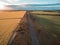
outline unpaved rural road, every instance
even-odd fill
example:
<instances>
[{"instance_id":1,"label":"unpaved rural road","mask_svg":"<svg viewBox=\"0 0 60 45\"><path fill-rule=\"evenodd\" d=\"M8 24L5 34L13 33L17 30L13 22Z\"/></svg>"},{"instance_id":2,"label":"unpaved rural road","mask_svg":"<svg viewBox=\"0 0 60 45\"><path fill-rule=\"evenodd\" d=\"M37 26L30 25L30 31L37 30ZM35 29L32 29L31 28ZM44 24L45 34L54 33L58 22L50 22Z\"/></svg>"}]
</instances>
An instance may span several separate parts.
<instances>
[{"instance_id":1,"label":"unpaved rural road","mask_svg":"<svg viewBox=\"0 0 60 45\"><path fill-rule=\"evenodd\" d=\"M29 27L31 39L32 39L32 45L39 45L38 39L37 39L35 31L32 20L31 19L29 11L26 11L25 17L26 16L25 18L27 18L27 23L29 24L28 28ZM8 45L11 45L11 43L14 45L14 43L12 43L14 39L15 35L17 35L16 31L12 36L10 40ZM18 33L19 36L17 37L20 37L20 35ZM24 17L23 20L25 20ZM16 40L15 42L17 42ZM25 24L25 26L26 26L26 25ZM24 30L24 27L23 28ZM18 30L19 30L19 29L18 28ZM19 42L19 39L18 40ZM23 39L23 41L24 41L24 40ZM19 45L20 45L20 44L19 43Z\"/></svg>"},{"instance_id":2,"label":"unpaved rural road","mask_svg":"<svg viewBox=\"0 0 60 45\"><path fill-rule=\"evenodd\" d=\"M27 15L29 26L31 36L33 45L39 45L38 39L37 39L34 27L32 21L30 17L30 15L29 10L26 15Z\"/></svg>"}]
</instances>

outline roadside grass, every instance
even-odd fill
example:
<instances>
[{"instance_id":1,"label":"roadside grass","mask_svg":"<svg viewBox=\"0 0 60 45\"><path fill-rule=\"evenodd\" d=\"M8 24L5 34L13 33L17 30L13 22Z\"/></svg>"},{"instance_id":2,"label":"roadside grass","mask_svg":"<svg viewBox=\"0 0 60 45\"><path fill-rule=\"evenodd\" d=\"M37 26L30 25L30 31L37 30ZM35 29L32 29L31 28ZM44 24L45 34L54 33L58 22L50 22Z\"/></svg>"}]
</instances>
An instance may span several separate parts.
<instances>
[{"instance_id":1,"label":"roadside grass","mask_svg":"<svg viewBox=\"0 0 60 45\"><path fill-rule=\"evenodd\" d=\"M34 15L32 16L36 18L35 22L36 21L39 25L40 24L45 27L45 30L51 31L51 32L56 34L60 34L60 16L55 16L51 15L47 16L49 15L38 15L37 12L30 15Z\"/></svg>"},{"instance_id":2,"label":"roadside grass","mask_svg":"<svg viewBox=\"0 0 60 45\"><path fill-rule=\"evenodd\" d=\"M17 28L17 34L13 41L11 45L32 45L32 41L30 33L29 26L26 15L24 15L24 16L21 20Z\"/></svg>"},{"instance_id":3,"label":"roadside grass","mask_svg":"<svg viewBox=\"0 0 60 45\"><path fill-rule=\"evenodd\" d=\"M56 38L57 42L59 42L60 41L59 37L60 38L60 16L57 16L57 15L51 15L49 12L47 15L42 15L42 14L40 15L40 11L39 14L37 12L33 11L33 13L31 12L31 15L35 18L35 21L38 25L42 26L42 28L40 29L41 31L42 29L49 32L49 33L52 34L50 35L48 34L50 38L49 39L47 38L48 36L45 36L46 34L44 34L43 32L40 32L40 34L39 34L39 38L42 38L39 40L41 43L40 43L41 45L53 45L51 44L52 42L50 43L50 41L49 40L53 41L52 40L55 40ZM43 40L45 40L45 44L42 43L41 41ZM48 14L50 14L49 16ZM46 39L44 39L45 37ZM42 12L43 13L43 12ZM44 34L44 35L43 34ZM43 36L42 36L43 35ZM52 35L52 36L51 35ZM42 37L41 36L42 36ZM43 37L44 37L44 38ZM52 38L51 38L52 37ZM54 38L53 37L54 37ZM43 39L42 39L43 38ZM51 39L50 39L51 38ZM48 41L47 41L48 40ZM50 44L49 43L50 43Z\"/></svg>"}]
</instances>

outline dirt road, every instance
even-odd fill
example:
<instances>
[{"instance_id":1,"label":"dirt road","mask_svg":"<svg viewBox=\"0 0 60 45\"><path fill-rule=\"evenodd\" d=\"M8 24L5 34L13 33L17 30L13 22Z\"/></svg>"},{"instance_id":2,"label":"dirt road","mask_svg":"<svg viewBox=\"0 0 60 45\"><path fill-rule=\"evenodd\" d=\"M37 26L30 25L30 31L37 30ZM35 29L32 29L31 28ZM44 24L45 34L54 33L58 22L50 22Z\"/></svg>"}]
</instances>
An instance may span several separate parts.
<instances>
[{"instance_id":1,"label":"dirt road","mask_svg":"<svg viewBox=\"0 0 60 45\"><path fill-rule=\"evenodd\" d=\"M36 34L33 23L32 22L31 17L29 12L27 12L27 15L29 27L32 40L32 44L35 45L39 45L39 44Z\"/></svg>"}]
</instances>

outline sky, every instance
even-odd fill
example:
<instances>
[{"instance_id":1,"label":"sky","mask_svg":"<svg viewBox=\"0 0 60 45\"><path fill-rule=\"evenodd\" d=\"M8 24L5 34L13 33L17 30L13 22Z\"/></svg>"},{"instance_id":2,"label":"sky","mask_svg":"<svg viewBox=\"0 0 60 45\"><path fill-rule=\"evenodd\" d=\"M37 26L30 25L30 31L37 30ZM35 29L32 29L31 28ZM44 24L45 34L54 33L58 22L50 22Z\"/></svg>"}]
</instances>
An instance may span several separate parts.
<instances>
[{"instance_id":1,"label":"sky","mask_svg":"<svg viewBox=\"0 0 60 45\"><path fill-rule=\"evenodd\" d=\"M0 9L2 9L6 6L4 5L14 5L27 4L49 4L60 3L60 0L0 0Z\"/></svg>"},{"instance_id":2,"label":"sky","mask_svg":"<svg viewBox=\"0 0 60 45\"><path fill-rule=\"evenodd\" d=\"M37 3L42 4L47 4L56 3L60 3L60 0L0 0L0 5L2 3L9 4L13 4L11 5L18 4L30 4L28 3L39 4Z\"/></svg>"}]
</instances>

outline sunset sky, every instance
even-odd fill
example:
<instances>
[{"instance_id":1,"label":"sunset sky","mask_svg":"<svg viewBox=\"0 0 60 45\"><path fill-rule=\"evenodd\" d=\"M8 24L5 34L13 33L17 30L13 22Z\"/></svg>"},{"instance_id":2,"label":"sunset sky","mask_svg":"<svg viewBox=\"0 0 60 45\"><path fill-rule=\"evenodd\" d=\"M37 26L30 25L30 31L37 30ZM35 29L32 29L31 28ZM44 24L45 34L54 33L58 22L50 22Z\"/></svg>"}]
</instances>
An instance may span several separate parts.
<instances>
[{"instance_id":1,"label":"sunset sky","mask_svg":"<svg viewBox=\"0 0 60 45\"><path fill-rule=\"evenodd\" d=\"M7 4L27 4L31 3L35 4L36 3L43 4L47 4L56 3L60 3L60 0L0 0L0 4L4 3Z\"/></svg>"},{"instance_id":2,"label":"sunset sky","mask_svg":"<svg viewBox=\"0 0 60 45\"><path fill-rule=\"evenodd\" d=\"M6 5L14 5L27 4L51 4L60 3L60 0L0 0L0 9L6 9L5 6Z\"/></svg>"}]
</instances>

